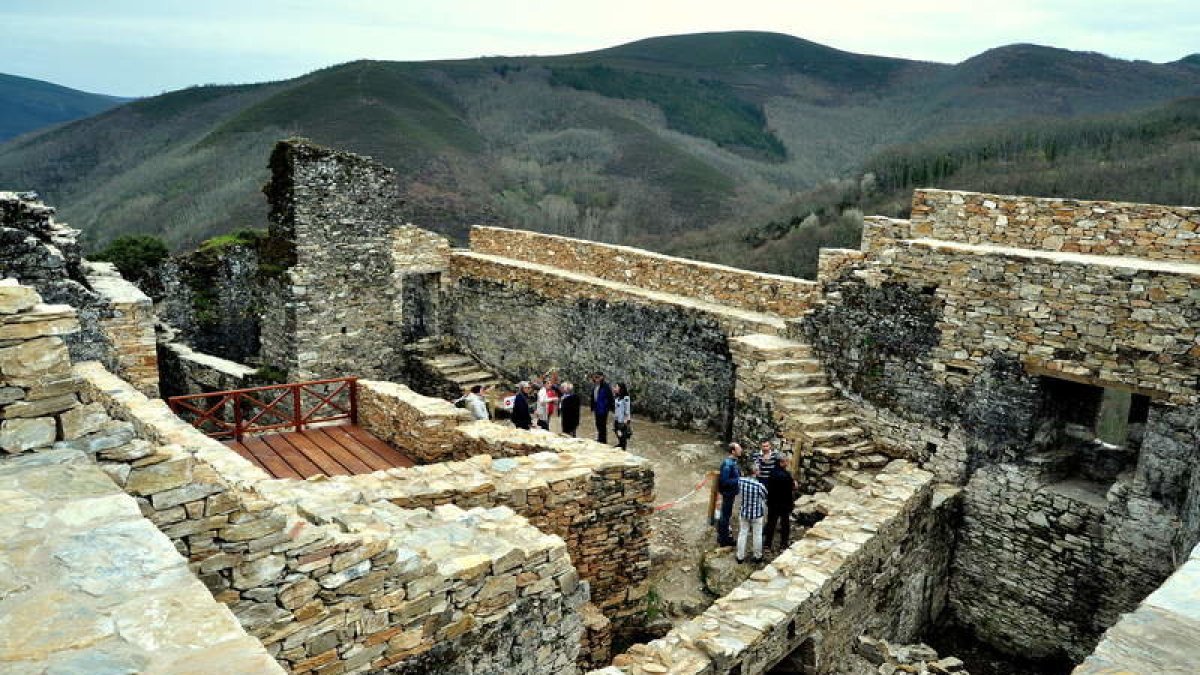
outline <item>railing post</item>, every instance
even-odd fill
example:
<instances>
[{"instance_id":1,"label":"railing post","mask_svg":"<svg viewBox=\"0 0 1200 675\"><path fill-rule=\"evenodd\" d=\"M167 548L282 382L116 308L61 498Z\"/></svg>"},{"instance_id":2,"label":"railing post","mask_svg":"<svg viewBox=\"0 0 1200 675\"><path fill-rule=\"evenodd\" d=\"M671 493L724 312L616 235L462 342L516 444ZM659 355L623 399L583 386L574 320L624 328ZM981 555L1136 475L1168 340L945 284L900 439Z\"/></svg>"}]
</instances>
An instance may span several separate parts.
<instances>
[{"instance_id":1,"label":"railing post","mask_svg":"<svg viewBox=\"0 0 1200 675\"><path fill-rule=\"evenodd\" d=\"M234 441L241 442L243 434L242 421L243 423L240 399L241 395L238 393L234 393L232 399L233 406L234 428Z\"/></svg>"},{"instance_id":2,"label":"railing post","mask_svg":"<svg viewBox=\"0 0 1200 675\"><path fill-rule=\"evenodd\" d=\"M357 394L357 378L349 378L349 391L350 413L350 418L351 424L358 425Z\"/></svg>"},{"instance_id":3,"label":"railing post","mask_svg":"<svg viewBox=\"0 0 1200 675\"><path fill-rule=\"evenodd\" d=\"M290 385L293 393L293 412L295 427L295 431L301 431L303 427L301 396L302 387L298 385Z\"/></svg>"}]
</instances>

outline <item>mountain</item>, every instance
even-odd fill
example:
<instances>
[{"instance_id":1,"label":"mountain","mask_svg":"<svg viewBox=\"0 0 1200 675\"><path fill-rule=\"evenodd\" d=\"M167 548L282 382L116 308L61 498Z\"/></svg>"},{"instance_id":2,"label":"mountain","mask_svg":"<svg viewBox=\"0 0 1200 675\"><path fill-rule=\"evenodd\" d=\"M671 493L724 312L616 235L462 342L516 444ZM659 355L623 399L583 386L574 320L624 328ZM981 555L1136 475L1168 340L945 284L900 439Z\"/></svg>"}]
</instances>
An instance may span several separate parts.
<instances>
[{"instance_id":1,"label":"mountain","mask_svg":"<svg viewBox=\"0 0 1200 675\"><path fill-rule=\"evenodd\" d=\"M158 234L174 247L186 247L214 234L265 224L266 158L275 140L292 134L375 157L400 172L411 221L461 239L470 223L497 223L556 233L670 249L688 232L767 222L807 189L833 178L857 174L867 160L891 147L952 137L997 124L1142 110L1200 92L1200 70L1189 59L1157 65L1024 44L995 49L955 65L855 54L782 34L731 32L653 38L598 51L551 57L501 57L418 63L359 61L328 68L291 80L253 85L196 87L132 102L99 115L0 144L0 187L39 191L94 247L122 233Z\"/></svg>"},{"instance_id":2,"label":"mountain","mask_svg":"<svg viewBox=\"0 0 1200 675\"><path fill-rule=\"evenodd\" d=\"M42 81L0 73L0 143L16 136L56 124L75 120L93 115L129 100L121 98L83 92Z\"/></svg>"},{"instance_id":3,"label":"mountain","mask_svg":"<svg viewBox=\"0 0 1200 675\"><path fill-rule=\"evenodd\" d=\"M1200 96L1177 100L1149 110L1079 118L1031 121L975 129L958 135L891 147L866 160L859 174L810 189L779 206L775 215L763 221L721 226L691 232L661 245L673 253L753 269L807 277L815 275L818 248L857 247L863 213L908 217L914 187L931 187L996 193L1200 206Z\"/></svg>"}]
</instances>

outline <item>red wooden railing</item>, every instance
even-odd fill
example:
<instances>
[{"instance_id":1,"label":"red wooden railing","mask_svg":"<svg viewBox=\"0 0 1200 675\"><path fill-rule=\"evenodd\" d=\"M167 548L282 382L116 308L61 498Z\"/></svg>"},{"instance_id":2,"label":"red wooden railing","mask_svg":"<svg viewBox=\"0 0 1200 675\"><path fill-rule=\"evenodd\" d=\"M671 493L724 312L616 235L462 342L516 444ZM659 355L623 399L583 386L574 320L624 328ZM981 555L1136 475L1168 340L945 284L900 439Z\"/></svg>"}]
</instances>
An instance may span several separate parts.
<instances>
[{"instance_id":1,"label":"red wooden railing","mask_svg":"<svg viewBox=\"0 0 1200 675\"><path fill-rule=\"evenodd\" d=\"M357 424L357 403L356 378L346 377L171 397L168 403L173 412L210 436L216 438L229 438L240 441L245 434L285 429L299 431L306 426L348 419L353 424Z\"/></svg>"}]
</instances>

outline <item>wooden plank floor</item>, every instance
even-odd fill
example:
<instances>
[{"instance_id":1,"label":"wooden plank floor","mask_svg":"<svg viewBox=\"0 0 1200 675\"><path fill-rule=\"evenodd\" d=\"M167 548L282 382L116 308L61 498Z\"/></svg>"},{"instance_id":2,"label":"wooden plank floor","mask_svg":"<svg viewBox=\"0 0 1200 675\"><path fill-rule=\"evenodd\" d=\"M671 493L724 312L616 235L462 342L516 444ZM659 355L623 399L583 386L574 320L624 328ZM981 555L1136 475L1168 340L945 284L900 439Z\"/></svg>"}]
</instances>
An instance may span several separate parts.
<instances>
[{"instance_id":1,"label":"wooden plank floor","mask_svg":"<svg viewBox=\"0 0 1200 675\"><path fill-rule=\"evenodd\" d=\"M293 478L302 479L317 475L355 475L396 467L410 467L414 464L409 458L356 425L343 424L308 428L301 431L245 436L241 442L229 441L224 442L241 455L276 478Z\"/></svg>"}]
</instances>

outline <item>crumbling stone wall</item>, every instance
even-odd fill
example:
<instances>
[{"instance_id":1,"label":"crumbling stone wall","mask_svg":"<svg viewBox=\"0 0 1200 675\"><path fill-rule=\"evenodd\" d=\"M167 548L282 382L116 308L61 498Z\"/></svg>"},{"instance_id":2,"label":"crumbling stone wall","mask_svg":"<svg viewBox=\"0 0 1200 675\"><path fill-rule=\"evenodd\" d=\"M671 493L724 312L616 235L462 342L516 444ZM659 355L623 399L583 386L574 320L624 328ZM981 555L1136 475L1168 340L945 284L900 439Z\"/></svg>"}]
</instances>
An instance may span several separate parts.
<instances>
[{"instance_id":1,"label":"crumbling stone wall","mask_svg":"<svg viewBox=\"0 0 1200 675\"><path fill-rule=\"evenodd\" d=\"M70 370L71 363L64 338L79 331L79 324L72 308L62 305L45 305L33 287L21 285L11 278L0 280L0 451L15 454L49 447L57 441L73 440L93 430L87 412L78 410L77 382Z\"/></svg>"},{"instance_id":2,"label":"crumbling stone wall","mask_svg":"<svg viewBox=\"0 0 1200 675\"><path fill-rule=\"evenodd\" d=\"M1056 251L1152 259L1200 261L1200 208L1087 200L1002 195L931 189L914 189L911 221L872 218L863 240L863 250L876 252L889 245L888 240L925 238L972 244L990 244L1042 251Z\"/></svg>"},{"instance_id":3,"label":"crumbling stone wall","mask_svg":"<svg viewBox=\"0 0 1200 675\"><path fill-rule=\"evenodd\" d=\"M159 268L159 277L164 291L156 309L161 320L177 331L175 337L197 351L237 362L246 362L260 356L260 314L267 295L263 291L272 287L281 271L262 258L259 251L266 234L251 241L234 241L219 245L203 245L198 250L168 258Z\"/></svg>"},{"instance_id":4,"label":"crumbling stone wall","mask_svg":"<svg viewBox=\"0 0 1200 675\"><path fill-rule=\"evenodd\" d=\"M1191 250L1191 212L1138 205L1079 205L1057 209L1054 201L918 191L915 201L948 199L932 210L916 211L912 222L872 218L864 235L863 256L835 256L825 268L822 303L796 327L822 357L834 384L853 402L875 441L964 486L964 517L951 574L950 617L1001 649L1036 655L1085 656L1103 630L1159 583L1196 540L1197 397L1200 265L1155 260ZM1059 400L1070 381L1131 391L1151 399L1145 428L1120 451L1071 437L1064 411L1083 409L1081 399ZM1135 218L1148 218L1143 234L1117 233ZM1099 252L1144 255L1147 259L1104 257Z\"/></svg>"},{"instance_id":5,"label":"crumbling stone wall","mask_svg":"<svg viewBox=\"0 0 1200 675\"><path fill-rule=\"evenodd\" d=\"M541 285L534 276L528 279L498 278L477 267L459 267L457 256L450 295L452 330L463 347L510 380L519 381L556 367L564 378L575 382L580 395L591 396L587 375L599 369L605 372L609 383L626 382L631 387L634 410L651 418L681 425L726 430L734 379L734 369L727 342L728 332L717 318L695 309L613 297L587 297L593 289L567 283L562 294L552 285Z\"/></svg>"},{"instance_id":6,"label":"crumbling stone wall","mask_svg":"<svg viewBox=\"0 0 1200 675\"><path fill-rule=\"evenodd\" d=\"M573 673L583 630L578 609L588 598L560 538L539 532L508 508L463 510L450 504L433 509L402 509L386 501L357 502L344 493L331 494L298 481L275 481L225 446L202 435L170 413L162 401L147 399L95 363L76 366L88 401L131 423L141 441L111 452L100 449L101 467L139 501L143 510L190 560L192 568L218 599L229 604L246 630L261 640L270 654L293 673L335 669L341 672L461 673Z\"/></svg>"},{"instance_id":7,"label":"crumbling stone wall","mask_svg":"<svg viewBox=\"0 0 1200 675\"><path fill-rule=\"evenodd\" d=\"M326 149L299 138L279 143L271 157L272 181L265 189L270 201L270 237L286 270L279 297L267 298L261 338L263 362L284 369L292 379L350 375L388 379L399 374L403 366L402 345L405 339L403 276L428 272L448 249L448 242L432 233L414 233L415 228L404 228L394 172L366 157Z\"/></svg>"},{"instance_id":8,"label":"crumbling stone wall","mask_svg":"<svg viewBox=\"0 0 1200 675\"><path fill-rule=\"evenodd\" d=\"M40 202L33 193L0 192L0 278L11 277L36 289L47 303L69 305L74 308L81 329L64 337L72 358L76 360L100 360L149 395L157 395L158 379L153 327L153 312L150 300L132 284L124 281L110 265L90 263L82 259L77 237L80 232L54 220L55 209Z\"/></svg>"},{"instance_id":9,"label":"crumbling stone wall","mask_svg":"<svg viewBox=\"0 0 1200 675\"><path fill-rule=\"evenodd\" d=\"M475 252L546 265L659 292L696 298L709 302L788 317L800 316L809 308L819 287L814 282L786 276L758 273L725 266L673 257L631 247L606 244L527 231L477 225L470 233L470 247Z\"/></svg>"},{"instance_id":10,"label":"crumbling stone wall","mask_svg":"<svg viewBox=\"0 0 1200 675\"><path fill-rule=\"evenodd\" d=\"M384 499L403 507L430 507L451 502L460 506L509 506L544 532L558 535L565 541L580 577L590 583L592 601L619 630L639 625L644 616L650 562L649 543L649 516L654 494L653 471L644 459L585 440L518 430L488 422L471 422L466 412L440 400L418 395L402 385L384 382L359 381L360 422L366 428L415 457L428 461L466 460L393 471L381 485L375 478L349 478L335 482L363 486L358 501Z\"/></svg>"},{"instance_id":11,"label":"crumbling stone wall","mask_svg":"<svg viewBox=\"0 0 1200 675\"><path fill-rule=\"evenodd\" d=\"M615 658L611 667L595 673L609 675L660 672L705 674L736 673L751 675L767 672L794 651L803 654L807 672L824 675L844 672L862 632L901 642L914 642L936 617L944 603L949 557L946 542L954 518L955 498L953 491L934 491L933 475L905 462L897 460L872 479L863 475L859 488L843 486L824 496L826 516L776 559L699 616L673 629L666 637L635 647Z\"/></svg>"},{"instance_id":12,"label":"crumbling stone wall","mask_svg":"<svg viewBox=\"0 0 1200 675\"><path fill-rule=\"evenodd\" d=\"M245 388L266 384L261 381L255 368L207 354L196 352L181 341L160 342L159 349L160 381L162 396L166 397Z\"/></svg>"}]
</instances>

